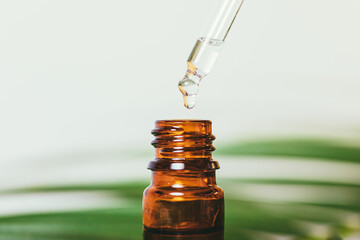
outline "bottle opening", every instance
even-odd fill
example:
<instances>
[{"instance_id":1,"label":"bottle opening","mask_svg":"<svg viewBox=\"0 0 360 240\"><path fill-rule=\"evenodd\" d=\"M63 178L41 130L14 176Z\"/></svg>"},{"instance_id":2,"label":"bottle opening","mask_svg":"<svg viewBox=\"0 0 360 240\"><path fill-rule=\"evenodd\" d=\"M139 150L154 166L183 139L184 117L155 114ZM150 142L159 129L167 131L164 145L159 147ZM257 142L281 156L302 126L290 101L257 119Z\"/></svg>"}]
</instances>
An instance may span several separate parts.
<instances>
[{"instance_id":1,"label":"bottle opening","mask_svg":"<svg viewBox=\"0 0 360 240\"><path fill-rule=\"evenodd\" d=\"M186 119L182 120L160 120L156 121L155 125L155 129L152 132L153 135L156 136L163 134L178 135L180 136L189 134L194 135L211 134L212 130L212 122L209 120L197 120Z\"/></svg>"}]
</instances>

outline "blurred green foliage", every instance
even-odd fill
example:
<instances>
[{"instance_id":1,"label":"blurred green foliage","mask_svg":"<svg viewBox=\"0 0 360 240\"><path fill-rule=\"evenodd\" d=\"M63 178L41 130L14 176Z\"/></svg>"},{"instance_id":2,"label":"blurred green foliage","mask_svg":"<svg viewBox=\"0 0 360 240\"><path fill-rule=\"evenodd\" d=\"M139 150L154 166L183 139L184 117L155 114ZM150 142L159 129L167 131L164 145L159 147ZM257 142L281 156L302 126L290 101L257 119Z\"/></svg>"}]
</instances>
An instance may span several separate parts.
<instances>
[{"instance_id":1,"label":"blurred green foliage","mask_svg":"<svg viewBox=\"0 0 360 240\"><path fill-rule=\"evenodd\" d=\"M328 161L334 161L351 162L360 163L360 147L347 144L340 141L334 141L318 139L317 140L311 139L280 139L278 140L274 140L250 141L234 143L217 149L216 154L228 156L264 156L271 157L269 156L284 157L293 157L305 159L320 159Z\"/></svg>"},{"instance_id":2,"label":"blurred green foliage","mask_svg":"<svg viewBox=\"0 0 360 240\"><path fill-rule=\"evenodd\" d=\"M224 188L226 195L226 240L275 240L279 239L294 240L331 240L344 239L360 232L360 182L344 183L333 181L325 181L286 179L244 179L239 177L235 179L223 179L218 182ZM52 213L28 214L5 217L0 218L0 240L73 240L77 239L96 240L140 240L142 235L141 202L142 192L148 184L144 182L131 182L129 183L117 183L77 185L20 189L5 192L8 194L31 193L45 192L49 194L57 192L99 191L112 194L115 198L119 198L119 206L107 207L94 210L82 210ZM217 155L240 156L255 156L298 157L304 159L321 159L325 161L333 161L358 163L360 159L360 147L351 146L341 143L317 140L271 140L265 141L242 142L217 149ZM280 187L284 186L296 192L298 186L303 190L321 189L315 201L311 197L307 200L275 202L258 199L251 199L241 196L241 191L244 186ZM336 197L349 194L351 199ZM327 193L322 200L322 192ZM128 204L123 205L124 198ZM335 196L336 201L329 196Z\"/></svg>"}]
</instances>

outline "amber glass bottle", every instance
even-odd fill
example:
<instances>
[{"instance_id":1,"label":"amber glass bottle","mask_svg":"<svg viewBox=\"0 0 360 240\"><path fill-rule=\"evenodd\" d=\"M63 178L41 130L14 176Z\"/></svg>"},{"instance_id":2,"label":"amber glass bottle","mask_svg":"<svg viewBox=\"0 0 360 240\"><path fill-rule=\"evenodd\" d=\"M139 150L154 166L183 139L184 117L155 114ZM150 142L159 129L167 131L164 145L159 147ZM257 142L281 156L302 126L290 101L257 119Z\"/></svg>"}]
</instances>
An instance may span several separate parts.
<instances>
[{"instance_id":1,"label":"amber glass bottle","mask_svg":"<svg viewBox=\"0 0 360 240\"><path fill-rule=\"evenodd\" d=\"M215 149L211 143L215 138L211 132L211 121L195 120L166 120L156 122L156 127L152 132L156 139L151 143L156 149L156 159L151 161L148 167L152 172L152 178L151 185L144 191L143 200L143 225L144 229L143 240L222 240L224 233L224 193L216 184L215 170L219 168L218 163L212 159L212 153Z\"/></svg>"}]
</instances>

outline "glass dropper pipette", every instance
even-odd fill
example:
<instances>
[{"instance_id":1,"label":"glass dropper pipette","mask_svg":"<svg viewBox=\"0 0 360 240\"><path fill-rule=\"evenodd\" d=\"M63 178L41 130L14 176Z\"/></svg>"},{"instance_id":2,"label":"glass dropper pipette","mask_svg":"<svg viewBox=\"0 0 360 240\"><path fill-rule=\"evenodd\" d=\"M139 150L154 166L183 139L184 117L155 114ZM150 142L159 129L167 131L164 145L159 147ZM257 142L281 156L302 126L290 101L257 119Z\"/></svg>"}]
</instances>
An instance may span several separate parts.
<instances>
[{"instance_id":1,"label":"glass dropper pipette","mask_svg":"<svg viewBox=\"0 0 360 240\"><path fill-rule=\"evenodd\" d=\"M198 39L187 61L187 71L183 79L179 81L178 87L182 94L183 94L185 107L190 109L194 107L196 102L196 98L199 88L200 81L210 73L217 58L221 50L223 44L238 13L244 0L217 0L219 1L202 35Z\"/></svg>"}]
</instances>

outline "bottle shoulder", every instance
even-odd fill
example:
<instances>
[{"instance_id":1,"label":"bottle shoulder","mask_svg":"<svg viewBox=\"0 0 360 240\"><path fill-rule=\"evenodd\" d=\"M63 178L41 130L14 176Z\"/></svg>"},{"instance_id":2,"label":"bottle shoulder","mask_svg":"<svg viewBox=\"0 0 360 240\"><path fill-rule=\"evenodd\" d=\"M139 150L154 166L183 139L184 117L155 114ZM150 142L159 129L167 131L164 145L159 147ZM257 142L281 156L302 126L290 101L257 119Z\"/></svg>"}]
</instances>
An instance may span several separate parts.
<instances>
[{"instance_id":1,"label":"bottle shoulder","mask_svg":"<svg viewBox=\"0 0 360 240\"><path fill-rule=\"evenodd\" d=\"M215 185L211 185L204 187L205 186L199 187L189 187L167 186L157 186L151 185L145 189L144 193L144 197L148 197L163 198L169 199L179 197L186 199L202 198L209 199L218 199L224 197L224 192L219 186Z\"/></svg>"}]
</instances>

